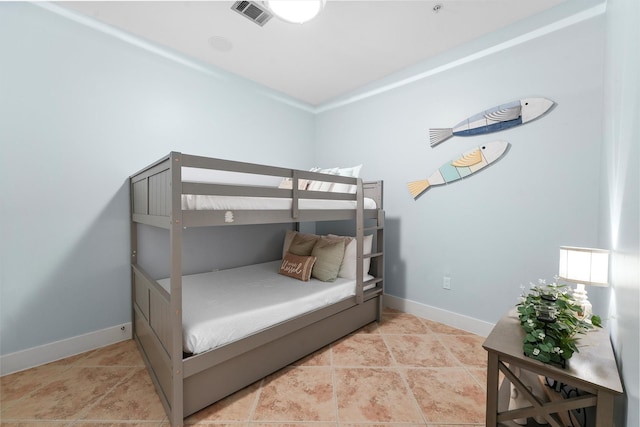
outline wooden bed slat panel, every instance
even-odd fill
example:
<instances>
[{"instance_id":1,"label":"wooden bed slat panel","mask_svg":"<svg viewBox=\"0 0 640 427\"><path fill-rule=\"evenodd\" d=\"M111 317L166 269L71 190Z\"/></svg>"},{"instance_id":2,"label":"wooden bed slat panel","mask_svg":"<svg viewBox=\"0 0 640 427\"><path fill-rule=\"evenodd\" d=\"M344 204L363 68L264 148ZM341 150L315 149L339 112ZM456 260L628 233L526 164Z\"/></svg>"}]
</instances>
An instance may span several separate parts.
<instances>
[{"instance_id":1,"label":"wooden bed slat panel","mask_svg":"<svg viewBox=\"0 0 640 427\"><path fill-rule=\"evenodd\" d=\"M144 284L141 279L138 275L138 273L134 272L135 277L134 278L134 302L137 306L147 322L149 319L149 287Z\"/></svg>"},{"instance_id":2,"label":"wooden bed slat panel","mask_svg":"<svg viewBox=\"0 0 640 427\"><path fill-rule=\"evenodd\" d=\"M134 337L142 349L142 352L145 362L150 369L150 373L155 382L159 392L160 397L170 406L171 375L170 360L168 355L151 329L146 320L141 316L139 311L135 310L134 321L135 332Z\"/></svg>"},{"instance_id":3,"label":"wooden bed slat panel","mask_svg":"<svg viewBox=\"0 0 640 427\"><path fill-rule=\"evenodd\" d=\"M131 182L136 182L142 179L148 178L150 176L166 170L170 168L170 159L171 155L164 157L132 175L130 177Z\"/></svg>"},{"instance_id":4,"label":"wooden bed slat panel","mask_svg":"<svg viewBox=\"0 0 640 427\"><path fill-rule=\"evenodd\" d=\"M167 360L169 359L171 338L170 331L171 326L168 319L170 295L138 265L132 265L133 272L134 302L134 307L145 322L150 331L155 337L156 341L165 351Z\"/></svg>"},{"instance_id":5,"label":"wooden bed slat panel","mask_svg":"<svg viewBox=\"0 0 640 427\"><path fill-rule=\"evenodd\" d=\"M171 212L171 195L170 170L166 170L164 171L149 177L149 215L168 216Z\"/></svg>"},{"instance_id":6,"label":"wooden bed slat panel","mask_svg":"<svg viewBox=\"0 0 640 427\"><path fill-rule=\"evenodd\" d=\"M155 333L166 351L169 352L171 348L171 327L169 315L170 303L161 297L157 291L150 290L149 295L149 325Z\"/></svg>"},{"instance_id":7,"label":"wooden bed slat panel","mask_svg":"<svg viewBox=\"0 0 640 427\"><path fill-rule=\"evenodd\" d=\"M132 220L137 223L144 224L152 226L166 229L170 228L171 223L170 222L170 216L158 216L150 215L132 214Z\"/></svg>"},{"instance_id":8,"label":"wooden bed slat panel","mask_svg":"<svg viewBox=\"0 0 640 427\"><path fill-rule=\"evenodd\" d=\"M147 178L139 181L132 184L133 189L133 214L148 214L148 182Z\"/></svg>"}]
</instances>

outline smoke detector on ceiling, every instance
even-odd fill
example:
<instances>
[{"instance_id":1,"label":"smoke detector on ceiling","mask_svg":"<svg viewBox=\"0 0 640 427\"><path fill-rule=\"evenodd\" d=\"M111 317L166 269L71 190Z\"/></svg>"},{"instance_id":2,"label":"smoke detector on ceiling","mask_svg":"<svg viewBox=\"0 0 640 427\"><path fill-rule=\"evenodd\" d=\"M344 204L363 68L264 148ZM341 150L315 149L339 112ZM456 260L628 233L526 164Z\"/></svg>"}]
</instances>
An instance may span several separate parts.
<instances>
[{"instance_id":1,"label":"smoke detector on ceiling","mask_svg":"<svg viewBox=\"0 0 640 427\"><path fill-rule=\"evenodd\" d=\"M252 1L236 1L231 8L245 17L250 20L263 27L273 16L273 15L267 8L256 2Z\"/></svg>"}]
</instances>

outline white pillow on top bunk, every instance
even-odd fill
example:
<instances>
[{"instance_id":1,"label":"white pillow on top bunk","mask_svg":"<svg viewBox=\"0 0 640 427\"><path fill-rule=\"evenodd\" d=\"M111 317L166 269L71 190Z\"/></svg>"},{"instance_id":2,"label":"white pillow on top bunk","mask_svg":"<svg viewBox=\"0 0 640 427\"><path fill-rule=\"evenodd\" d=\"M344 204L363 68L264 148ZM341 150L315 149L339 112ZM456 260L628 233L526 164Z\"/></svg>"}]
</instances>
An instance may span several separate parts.
<instances>
[{"instance_id":1,"label":"white pillow on top bunk","mask_svg":"<svg viewBox=\"0 0 640 427\"><path fill-rule=\"evenodd\" d=\"M293 179L291 178L283 178L283 179L279 185L278 188L283 189L292 189L293 187ZM301 190L306 190L309 182L309 180L305 179L298 179L298 189Z\"/></svg>"},{"instance_id":2,"label":"white pillow on top bunk","mask_svg":"<svg viewBox=\"0 0 640 427\"><path fill-rule=\"evenodd\" d=\"M334 183L317 180L310 181L307 189L311 191L330 191L333 184ZM321 169L314 171L314 172L332 175L337 175L340 168L334 167L336 168Z\"/></svg>"},{"instance_id":3,"label":"white pillow on top bunk","mask_svg":"<svg viewBox=\"0 0 640 427\"><path fill-rule=\"evenodd\" d=\"M339 183L334 183L330 191L333 192L337 192L355 194L357 190L357 186L349 184ZM348 168L342 168L338 169L337 175L342 176L349 177L358 178L362 167L362 164L356 166Z\"/></svg>"},{"instance_id":4,"label":"white pillow on top bunk","mask_svg":"<svg viewBox=\"0 0 640 427\"><path fill-rule=\"evenodd\" d=\"M293 189L293 178L284 177L277 188L284 189ZM305 179L298 179L298 190L307 190L307 188L312 181ZM309 170L311 172L319 172L321 168L314 167Z\"/></svg>"}]
</instances>

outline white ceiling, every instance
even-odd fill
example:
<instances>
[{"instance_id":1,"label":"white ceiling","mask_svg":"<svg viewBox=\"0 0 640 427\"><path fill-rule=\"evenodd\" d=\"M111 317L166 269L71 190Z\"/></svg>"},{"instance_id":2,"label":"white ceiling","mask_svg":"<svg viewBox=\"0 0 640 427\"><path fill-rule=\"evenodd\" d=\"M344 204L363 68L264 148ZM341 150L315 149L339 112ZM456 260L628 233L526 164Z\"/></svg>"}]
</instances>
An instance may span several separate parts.
<instances>
[{"instance_id":1,"label":"white ceiling","mask_svg":"<svg viewBox=\"0 0 640 427\"><path fill-rule=\"evenodd\" d=\"M330 0L317 19L302 25L286 23L274 17L261 27L231 9L233 1L149 1L61 2L57 4L184 55L252 80L310 105L317 106L405 68L554 7L574 0L514 0L358 1ZM442 7L434 12L436 4Z\"/></svg>"}]
</instances>

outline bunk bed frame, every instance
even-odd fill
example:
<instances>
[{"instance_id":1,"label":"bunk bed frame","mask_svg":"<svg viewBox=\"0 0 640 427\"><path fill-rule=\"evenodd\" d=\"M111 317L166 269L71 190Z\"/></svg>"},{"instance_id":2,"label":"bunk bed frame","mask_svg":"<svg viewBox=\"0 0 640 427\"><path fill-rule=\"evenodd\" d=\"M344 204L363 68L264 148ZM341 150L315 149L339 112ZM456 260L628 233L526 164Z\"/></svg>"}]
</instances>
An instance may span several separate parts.
<instances>
[{"instance_id":1,"label":"bunk bed frame","mask_svg":"<svg viewBox=\"0 0 640 427\"><path fill-rule=\"evenodd\" d=\"M362 179L203 157L173 152L131 176L131 238L133 334L173 427L180 426L186 417L356 330L371 322L380 320L383 289L383 239L384 211L382 207L382 181L363 184ZM338 220L355 220L357 245L356 296L278 324L231 343L196 355L184 354L182 344L182 257L183 229L190 227L223 226L246 224L293 223ZM167 229L170 236L171 267L170 272L170 295L138 264L137 223ZM236 210L232 212L211 210L182 210L181 199L185 194L288 198L292 201L291 210ZM182 167L187 167L292 178L292 190L273 187L186 182L182 180ZM298 190L298 179L326 181L358 186L355 194ZM299 209L299 199L356 200L356 209L317 210ZM366 233L375 235L374 246L370 255L363 255L363 237ZM375 278L364 282L362 259L371 257L370 274ZM364 196L376 201L376 209L364 209ZM374 285L372 289L362 290L366 285Z\"/></svg>"}]
</instances>

